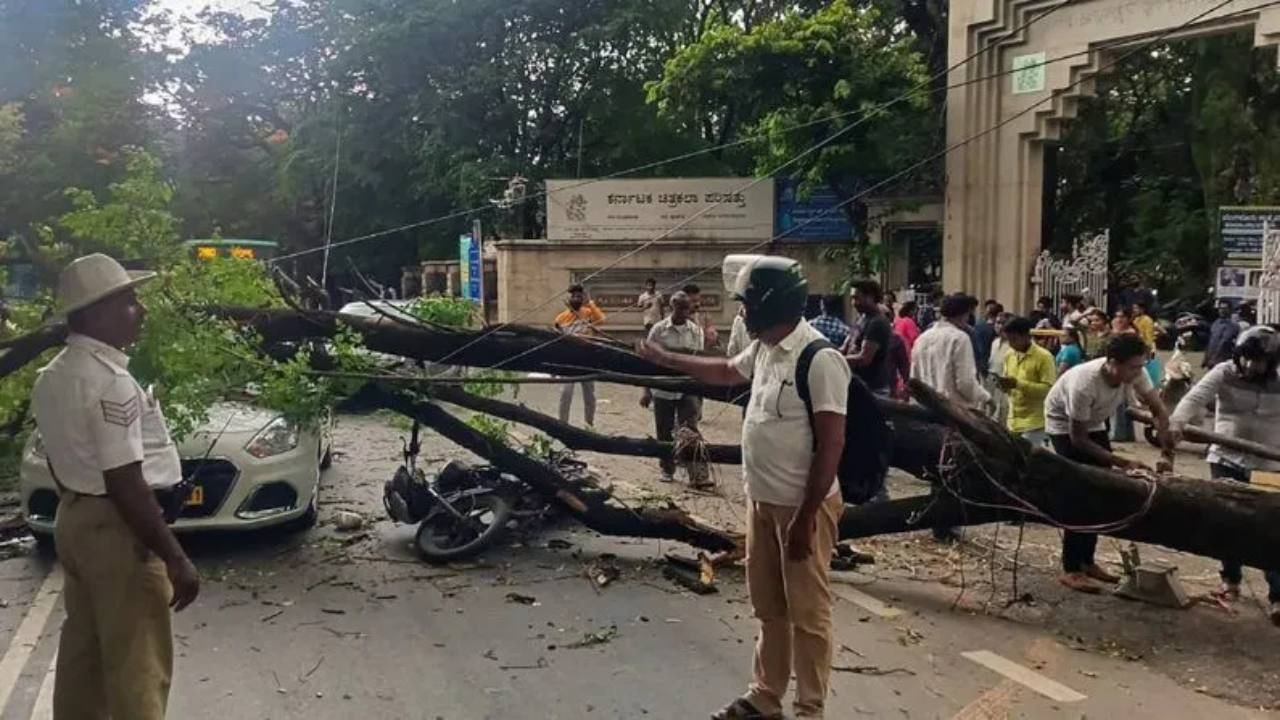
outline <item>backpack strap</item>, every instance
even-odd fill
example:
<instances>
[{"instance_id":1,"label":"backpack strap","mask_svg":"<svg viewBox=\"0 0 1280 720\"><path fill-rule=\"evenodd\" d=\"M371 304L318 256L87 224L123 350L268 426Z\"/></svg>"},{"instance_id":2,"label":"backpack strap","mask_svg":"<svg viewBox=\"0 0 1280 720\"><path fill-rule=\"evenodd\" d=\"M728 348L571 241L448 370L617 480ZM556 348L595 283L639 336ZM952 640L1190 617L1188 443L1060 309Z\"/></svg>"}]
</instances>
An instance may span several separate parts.
<instances>
[{"instance_id":1,"label":"backpack strap","mask_svg":"<svg viewBox=\"0 0 1280 720\"><path fill-rule=\"evenodd\" d=\"M797 360L795 383L798 395L805 405L813 437L813 445L816 450L817 443L816 428L814 424L814 415L809 385L809 375L813 360L817 353L824 349L836 349L834 345L824 338L819 338L812 341L802 349Z\"/></svg>"}]
</instances>

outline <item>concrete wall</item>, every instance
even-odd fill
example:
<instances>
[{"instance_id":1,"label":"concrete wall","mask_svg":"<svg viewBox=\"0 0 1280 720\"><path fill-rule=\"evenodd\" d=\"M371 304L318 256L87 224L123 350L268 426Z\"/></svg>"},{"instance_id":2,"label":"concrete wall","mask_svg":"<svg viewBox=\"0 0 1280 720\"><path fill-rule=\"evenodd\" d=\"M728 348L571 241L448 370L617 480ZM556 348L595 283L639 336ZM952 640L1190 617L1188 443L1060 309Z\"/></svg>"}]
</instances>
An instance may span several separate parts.
<instances>
[{"instance_id":1,"label":"concrete wall","mask_svg":"<svg viewBox=\"0 0 1280 720\"><path fill-rule=\"evenodd\" d=\"M513 240L497 242L498 322L548 326L563 307L566 287L597 272L596 277L584 281L589 293L604 304L609 320L606 327L625 331L641 329L642 319L639 311L622 307L626 296L633 302L647 277L654 277L660 288L692 282L699 284L719 329L727 329L737 308L724 295L720 267L723 257L733 253L760 252L759 242L662 241L637 251L644 243L629 241L573 241ZM820 260L825 244L807 243L780 246L777 252L803 263L813 295L832 292L841 276L840 268ZM704 270L695 279L687 278Z\"/></svg>"}]
</instances>

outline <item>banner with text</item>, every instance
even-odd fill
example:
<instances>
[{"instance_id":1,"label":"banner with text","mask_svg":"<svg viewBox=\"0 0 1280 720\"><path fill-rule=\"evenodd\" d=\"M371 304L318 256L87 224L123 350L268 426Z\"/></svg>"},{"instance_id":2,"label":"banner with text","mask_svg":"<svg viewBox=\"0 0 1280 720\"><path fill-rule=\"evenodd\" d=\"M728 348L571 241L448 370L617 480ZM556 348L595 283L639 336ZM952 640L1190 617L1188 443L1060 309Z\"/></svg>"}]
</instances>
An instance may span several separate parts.
<instances>
[{"instance_id":1,"label":"banner with text","mask_svg":"<svg viewBox=\"0 0 1280 720\"><path fill-rule=\"evenodd\" d=\"M771 178L758 181L748 178L681 178L674 179L568 180L548 180L546 200L547 238L551 240L652 240L668 234L671 239L746 240L768 240L772 235L774 224L774 183Z\"/></svg>"},{"instance_id":2,"label":"banner with text","mask_svg":"<svg viewBox=\"0 0 1280 720\"><path fill-rule=\"evenodd\" d=\"M1242 267L1259 267L1262 257L1264 223L1270 223L1272 227L1280 227L1280 207L1265 206L1245 207L1219 207L1219 228L1223 254L1223 265Z\"/></svg>"},{"instance_id":3,"label":"banner with text","mask_svg":"<svg viewBox=\"0 0 1280 720\"><path fill-rule=\"evenodd\" d=\"M803 241L852 241L854 231L838 195L826 186L814 188L806 193L801 193L798 181L790 178L779 178L776 182L776 234L784 241L790 242Z\"/></svg>"},{"instance_id":4,"label":"banner with text","mask_svg":"<svg viewBox=\"0 0 1280 720\"><path fill-rule=\"evenodd\" d=\"M472 234L462 234L459 239L459 266L460 296L478 303L482 298L481 243L476 241Z\"/></svg>"}]
</instances>

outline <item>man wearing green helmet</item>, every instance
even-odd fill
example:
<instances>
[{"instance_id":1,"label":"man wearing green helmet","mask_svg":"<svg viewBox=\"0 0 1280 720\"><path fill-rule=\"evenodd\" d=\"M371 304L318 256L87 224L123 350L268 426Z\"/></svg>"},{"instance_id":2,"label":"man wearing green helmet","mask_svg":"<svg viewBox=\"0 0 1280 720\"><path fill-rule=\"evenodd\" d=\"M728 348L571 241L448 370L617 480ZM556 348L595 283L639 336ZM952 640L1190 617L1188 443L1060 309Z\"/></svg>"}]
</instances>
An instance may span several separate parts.
<instances>
[{"instance_id":1,"label":"man wearing green helmet","mask_svg":"<svg viewBox=\"0 0 1280 720\"><path fill-rule=\"evenodd\" d=\"M748 503L747 578L752 608L761 626L755 649L753 679L746 694L712 716L713 720L754 720L782 718L782 700L793 672L797 681L794 707L796 718L822 718L832 662L832 598L829 567L843 505L836 476L844 448L850 372L844 357L802 318L809 291L799 263L777 256L735 255L724 260L726 286L743 306L745 326L753 339L735 358L719 358L674 354L652 344L641 344L640 353L649 360L711 384L730 386L751 382L751 398L743 422L743 465ZM808 355L808 406L797 388L797 366L805 349L818 340L825 345Z\"/></svg>"}]
</instances>

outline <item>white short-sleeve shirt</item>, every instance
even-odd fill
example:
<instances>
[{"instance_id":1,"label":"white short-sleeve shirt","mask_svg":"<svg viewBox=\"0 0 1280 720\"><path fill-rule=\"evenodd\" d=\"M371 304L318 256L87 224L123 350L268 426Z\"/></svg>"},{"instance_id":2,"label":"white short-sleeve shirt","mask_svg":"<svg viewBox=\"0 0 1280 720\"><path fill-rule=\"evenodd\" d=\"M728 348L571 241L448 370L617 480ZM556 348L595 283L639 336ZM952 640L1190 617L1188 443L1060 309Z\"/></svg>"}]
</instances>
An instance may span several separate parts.
<instances>
[{"instance_id":1,"label":"white short-sleeve shirt","mask_svg":"<svg viewBox=\"0 0 1280 720\"><path fill-rule=\"evenodd\" d=\"M1069 435L1072 421L1087 424L1090 433L1105 430L1107 420L1112 417L1126 399L1129 391L1141 394L1153 390L1153 385L1147 372L1143 371L1130 383L1114 387L1107 382L1102 372L1107 358L1099 358L1071 368L1059 378L1047 396L1045 405L1046 431L1052 435Z\"/></svg>"},{"instance_id":2,"label":"white short-sleeve shirt","mask_svg":"<svg viewBox=\"0 0 1280 720\"><path fill-rule=\"evenodd\" d=\"M141 461L144 479L152 487L170 487L181 480L181 464L177 449L169 434L161 409L153 394L143 389L127 370L128 357L118 349L83 335L71 334L63 351L40 372L32 392L32 406L45 453L60 486L85 495L106 495L103 472Z\"/></svg>"},{"instance_id":3,"label":"white short-sleeve shirt","mask_svg":"<svg viewBox=\"0 0 1280 720\"><path fill-rule=\"evenodd\" d=\"M802 319L793 332L776 345L770 346L755 340L731 361L738 373L752 381L752 395L743 423L743 467L747 496L754 501L792 507L802 504L813 457L813 435L808 412L795 386L796 365L802 350L813 341L825 338ZM808 380L813 411L846 414L850 370L844 357L836 349L824 349L815 354L811 363ZM827 497L840 491L834 477Z\"/></svg>"},{"instance_id":4,"label":"white short-sleeve shirt","mask_svg":"<svg viewBox=\"0 0 1280 720\"><path fill-rule=\"evenodd\" d=\"M702 351L704 347L704 335L702 329L693 320L687 319L682 325L676 325L670 317L658 321L651 329L648 336L648 342L655 343L668 350L689 353L694 353ZM667 400L679 400L684 396L680 393L654 389L651 394L657 398Z\"/></svg>"}]
</instances>

